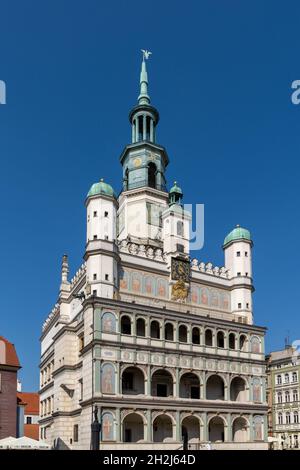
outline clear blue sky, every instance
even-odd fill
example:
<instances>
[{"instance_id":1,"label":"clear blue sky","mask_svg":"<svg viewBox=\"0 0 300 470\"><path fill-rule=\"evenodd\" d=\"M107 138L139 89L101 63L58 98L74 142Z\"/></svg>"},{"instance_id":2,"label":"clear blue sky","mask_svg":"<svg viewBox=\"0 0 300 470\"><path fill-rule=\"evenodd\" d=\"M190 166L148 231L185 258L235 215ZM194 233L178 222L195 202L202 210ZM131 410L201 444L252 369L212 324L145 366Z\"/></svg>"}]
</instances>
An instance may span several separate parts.
<instances>
[{"instance_id":1,"label":"clear blue sky","mask_svg":"<svg viewBox=\"0 0 300 470\"><path fill-rule=\"evenodd\" d=\"M176 178L184 190L186 203L205 203L205 247L197 256L221 266L224 258L221 246L224 237L237 222L250 229L254 238L255 322L268 327L266 350L282 348L288 329L292 340L300 337L299 301L300 233L299 205L300 106L292 105L290 98L292 81L300 78L299 43L300 2L223 0L189 1L87 1L63 0L17 2L1 0L0 57L0 79L7 83L7 105L0 107L1 209L1 302L0 333L15 343L23 368L20 375L27 391L38 387L39 338L42 324L57 298L62 253L69 253L72 276L82 261L85 239L85 217L84 198L91 184L103 176L118 192L121 187L120 153L131 137L128 114L137 97L141 47L153 51L148 67L152 102L159 110L161 115L157 141L167 147L170 159L167 177L169 184Z\"/></svg>"}]
</instances>

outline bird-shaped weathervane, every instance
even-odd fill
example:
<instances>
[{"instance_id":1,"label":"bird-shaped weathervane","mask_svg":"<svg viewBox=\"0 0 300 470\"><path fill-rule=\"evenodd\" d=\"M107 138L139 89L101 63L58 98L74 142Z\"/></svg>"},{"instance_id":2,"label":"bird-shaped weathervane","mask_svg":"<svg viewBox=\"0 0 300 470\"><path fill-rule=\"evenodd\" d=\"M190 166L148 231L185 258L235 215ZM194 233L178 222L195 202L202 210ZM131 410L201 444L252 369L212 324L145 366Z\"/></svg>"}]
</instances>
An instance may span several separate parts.
<instances>
[{"instance_id":1,"label":"bird-shaped weathervane","mask_svg":"<svg viewBox=\"0 0 300 470\"><path fill-rule=\"evenodd\" d=\"M141 50L143 54L143 60L146 60L144 59L148 60L150 55L152 54L152 52L145 50L141 49L143 50Z\"/></svg>"}]
</instances>

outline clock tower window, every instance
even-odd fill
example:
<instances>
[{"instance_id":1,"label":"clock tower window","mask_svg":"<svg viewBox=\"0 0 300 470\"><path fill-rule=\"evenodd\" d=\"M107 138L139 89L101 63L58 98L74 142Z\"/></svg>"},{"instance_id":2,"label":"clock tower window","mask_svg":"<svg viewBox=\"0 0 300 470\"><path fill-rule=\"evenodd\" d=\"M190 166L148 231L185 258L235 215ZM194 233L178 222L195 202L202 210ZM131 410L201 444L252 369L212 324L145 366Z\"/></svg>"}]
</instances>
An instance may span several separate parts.
<instances>
[{"instance_id":1,"label":"clock tower window","mask_svg":"<svg viewBox=\"0 0 300 470\"><path fill-rule=\"evenodd\" d=\"M177 251L180 253L184 253L184 245L181 244L177 244Z\"/></svg>"},{"instance_id":2,"label":"clock tower window","mask_svg":"<svg viewBox=\"0 0 300 470\"><path fill-rule=\"evenodd\" d=\"M154 188L156 188L156 176L157 170L156 165L152 162L150 162L148 166L148 186Z\"/></svg>"}]
</instances>

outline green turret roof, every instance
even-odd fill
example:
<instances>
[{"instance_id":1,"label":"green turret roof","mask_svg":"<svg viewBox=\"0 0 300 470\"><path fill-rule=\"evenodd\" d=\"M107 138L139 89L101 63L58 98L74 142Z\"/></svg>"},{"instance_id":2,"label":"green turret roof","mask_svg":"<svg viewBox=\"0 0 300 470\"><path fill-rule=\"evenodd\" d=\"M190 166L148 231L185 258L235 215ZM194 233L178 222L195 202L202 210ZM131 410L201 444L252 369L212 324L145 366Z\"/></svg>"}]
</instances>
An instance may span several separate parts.
<instances>
[{"instance_id":1,"label":"green turret roof","mask_svg":"<svg viewBox=\"0 0 300 470\"><path fill-rule=\"evenodd\" d=\"M87 197L93 196L101 194L112 197L116 197L115 193L111 185L105 183L103 179L102 179L98 182L93 184L90 189L87 195Z\"/></svg>"},{"instance_id":2,"label":"green turret roof","mask_svg":"<svg viewBox=\"0 0 300 470\"><path fill-rule=\"evenodd\" d=\"M170 190L169 192L170 194L175 193L180 194L182 195L183 193L180 187L178 185L177 187L177 182L175 181L173 186Z\"/></svg>"},{"instance_id":3,"label":"green turret roof","mask_svg":"<svg viewBox=\"0 0 300 470\"><path fill-rule=\"evenodd\" d=\"M226 237L224 241L224 246L231 242L239 240L246 240L251 241L251 236L250 231L237 225Z\"/></svg>"}]
</instances>

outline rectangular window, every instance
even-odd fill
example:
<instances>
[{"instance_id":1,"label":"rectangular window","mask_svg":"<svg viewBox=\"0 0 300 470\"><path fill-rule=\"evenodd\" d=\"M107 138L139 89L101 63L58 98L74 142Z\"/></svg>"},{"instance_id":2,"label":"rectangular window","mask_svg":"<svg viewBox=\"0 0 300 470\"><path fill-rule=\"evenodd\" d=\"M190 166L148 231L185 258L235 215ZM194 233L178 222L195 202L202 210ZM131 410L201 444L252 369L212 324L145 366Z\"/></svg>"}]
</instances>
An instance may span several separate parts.
<instances>
[{"instance_id":1,"label":"rectangular window","mask_svg":"<svg viewBox=\"0 0 300 470\"><path fill-rule=\"evenodd\" d=\"M97 217L97 211L94 211L93 213L93 217Z\"/></svg>"},{"instance_id":2,"label":"rectangular window","mask_svg":"<svg viewBox=\"0 0 300 470\"><path fill-rule=\"evenodd\" d=\"M241 276L241 272L238 272L237 275L238 276L240 277Z\"/></svg>"},{"instance_id":3,"label":"rectangular window","mask_svg":"<svg viewBox=\"0 0 300 470\"><path fill-rule=\"evenodd\" d=\"M78 424L75 424L73 428L73 438L74 442L78 442Z\"/></svg>"},{"instance_id":4,"label":"rectangular window","mask_svg":"<svg viewBox=\"0 0 300 470\"><path fill-rule=\"evenodd\" d=\"M108 281L109 279L109 275L107 274L105 274L105 280Z\"/></svg>"},{"instance_id":5,"label":"rectangular window","mask_svg":"<svg viewBox=\"0 0 300 470\"><path fill-rule=\"evenodd\" d=\"M93 296L97 296L97 290L93 290Z\"/></svg>"},{"instance_id":6,"label":"rectangular window","mask_svg":"<svg viewBox=\"0 0 300 470\"><path fill-rule=\"evenodd\" d=\"M248 257L248 252L245 252L245 257Z\"/></svg>"},{"instance_id":7,"label":"rectangular window","mask_svg":"<svg viewBox=\"0 0 300 470\"><path fill-rule=\"evenodd\" d=\"M237 257L240 257L241 254L239 250L236 254Z\"/></svg>"},{"instance_id":8,"label":"rectangular window","mask_svg":"<svg viewBox=\"0 0 300 470\"><path fill-rule=\"evenodd\" d=\"M83 348L84 346L84 336L80 336L79 339L79 350L80 352Z\"/></svg>"},{"instance_id":9,"label":"rectangular window","mask_svg":"<svg viewBox=\"0 0 300 470\"><path fill-rule=\"evenodd\" d=\"M32 424L32 417L28 416L26 418L26 424Z\"/></svg>"},{"instance_id":10,"label":"rectangular window","mask_svg":"<svg viewBox=\"0 0 300 470\"><path fill-rule=\"evenodd\" d=\"M241 309L242 308L242 304L240 303L238 303L238 308Z\"/></svg>"},{"instance_id":11,"label":"rectangular window","mask_svg":"<svg viewBox=\"0 0 300 470\"><path fill-rule=\"evenodd\" d=\"M79 400L81 401L83 398L83 379L80 379L79 382Z\"/></svg>"},{"instance_id":12,"label":"rectangular window","mask_svg":"<svg viewBox=\"0 0 300 470\"><path fill-rule=\"evenodd\" d=\"M97 239L97 235L94 235L93 238L95 241Z\"/></svg>"},{"instance_id":13,"label":"rectangular window","mask_svg":"<svg viewBox=\"0 0 300 470\"><path fill-rule=\"evenodd\" d=\"M162 207L158 205L147 202L146 204L147 214L147 223L150 225L154 225L160 227L162 227Z\"/></svg>"},{"instance_id":14,"label":"rectangular window","mask_svg":"<svg viewBox=\"0 0 300 470\"><path fill-rule=\"evenodd\" d=\"M246 303L246 308L249 309L249 303Z\"/></svg>"},{"instance_id":15,"label":"rectangular window","mask_svg":"<svg viewBox=\"0 0 300 470\"><path fill-rule=\"evenodd\" d=\"M96 280L97 278L97 274L94 273L93 276L93 280Z\"/></svg>"},{"instance_id":16,"label":"rectangular window","mask_svg":"<svg viewBox=\"0 0 300 470\"><path fill-rule=\"evenodd\" d=\"M184 245L180 244L177 244L177 248L176 248L178 252L183 253L184 253Z\"/></svg>"},{"instance_id":17,"label":"rectangular window","mask_svg":"<svg viewBox=\"0 0 300 470\"><path fill-rule=\"evenodd\" d=\"M104 217L108 217L108 212L106 210L104 213Z\"/></svg>"}]
</instances>

